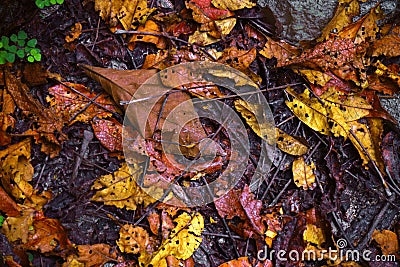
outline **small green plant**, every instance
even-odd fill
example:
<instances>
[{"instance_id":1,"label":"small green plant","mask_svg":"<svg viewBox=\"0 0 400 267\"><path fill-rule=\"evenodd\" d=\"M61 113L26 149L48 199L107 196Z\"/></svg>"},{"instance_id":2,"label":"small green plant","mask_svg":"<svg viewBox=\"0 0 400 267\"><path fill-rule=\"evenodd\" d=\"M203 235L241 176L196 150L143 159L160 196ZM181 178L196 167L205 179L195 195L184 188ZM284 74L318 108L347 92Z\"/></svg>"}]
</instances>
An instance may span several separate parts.
<instances>
[{"instance_id":1,"label":"small green plant","mask_svg":"<svg viewBox=\"0 0 400 267\"><path fill-rule=\"evenodd\" d=\"M23 59L25 56L28 62L41 61L41 56L40 49L36 48L37 40L33 39L28 40L27 41L28 37L25 31L19 31L18 34L13 34L9 37L3 35L0 40L0 64L4 64L7 62L14 63L16 58L17 57Z\"/></svg>"},{"instance_id":2,"label":"small green plant","mask_svg":"<svg viewBox=\"0 0 400 267\"><path fill-rule=\"evenodd\" d=\"M36 0L35 3L39 8L42 8L47 7L53 5L59 4L63 4L64 2L64 0Z\"/></svg>"}]
</instances>

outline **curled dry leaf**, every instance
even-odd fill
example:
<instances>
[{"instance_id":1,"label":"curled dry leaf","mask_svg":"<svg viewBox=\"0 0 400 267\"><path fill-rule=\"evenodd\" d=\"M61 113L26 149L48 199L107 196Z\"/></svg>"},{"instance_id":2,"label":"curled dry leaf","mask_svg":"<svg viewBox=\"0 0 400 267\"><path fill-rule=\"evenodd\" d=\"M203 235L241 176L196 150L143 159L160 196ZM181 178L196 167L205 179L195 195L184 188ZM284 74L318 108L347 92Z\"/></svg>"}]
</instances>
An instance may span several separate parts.
<instances>
[{"instance_id":1,"label":"curled dry leaf","mask_svg":"<svg viewBox=\"0 0 400 267\"><path fill-rule=\"evenodd\" d=\"M191 257L194 252L200 245L202 241L201 234L204 228L204 219L200 213L196 213L192 215L185 212L178 216L174 221L176 223L176 227L172 229L169 236L152 255L143 253L139 258L139 266L167 266L166 259L169 256L173 256L178 259L185 260Z\"/></svg>"},{"instance_id":2,"label":"curled dry leaf","mask_svg":"<svg viewBox=\"0 0 400 267\"><path fill-rule=\"evenodd\" d=\"M81 23L77 22L71 28L71 30L69 34L65 37L65 41L68 43L75 41L77 39L78 39L82 32L82 27Z\"/></svg>"},{"instance_id":3,"label":"curled dry leaf","mask_svg":"<svg viewBox=\"0 0 400 267\"><path fill-rule=\"evenodd\" d=\"M65 83L65 85L61 84L49 88L49 95L46 99L54 109L57 115L63 118L63 121L68 122L68 125L78 121L86 123L90 122L95 116L102 118L108 117L112 115L112 113L116 113L120 112L118 108L109 96L101 93L97 94L93 92L88 88L81 84Z\"/></svg>"},{"instance_id":4,"label":"curled dry leaf","mask_svg":"<svg viewBox=\"0 0 400 267\"><path fill-rule=\"evenodd\" d=\"M113 118L105 119L101 119L97 117L93 117L92 125L95 135L102 145L106 148L112 152L118 151L122 151L123 147L122 146L122 124L117 121L117 120Z\"/></svg>"},{"instance_id":5,"label":"curled dry leaf","mask_svg":"<svg viewBox=\"0 0 400 267\"><path fill-rule=\"evenodd\" d=\"M91 267L102 266L106 263L111 261L115 262L119 262L120 260L117 255L117 251L109 245L105 244L94 244L92 245L78 245L74 247L77 249L77 254L72 254L67 257L67 262L63 263L62 267L76 267L80 266Z\"/></svg>"},{"instance_id":6,"label":"curled dry leaf","mask_svg":"<svg viewBox=\"0 0 400 267\"><path fill-rule=\"evenodd\" d=\"M297 187L301 187L305 190L311 189L311 190L315 188L316 184L315 183L315 173L314 175L315 166L313 162L310 165L306 164L306 163L303 157L298 157L293 163L292 167L293 177L294 183L295 183Z\"/></svg>"},{"instance_id":7,"label":"curled dry leaf","mask_svg":"<svg viewBox=\"0 0 400 267\"><path fill-rule=\"evenodd\" d=\"M94 201L104 202L105 205L113 205L119 208L125 208L129 210L136 210L138 204L142 204L146 206L156 201L151 197L138 186L136 182L142 173L142 169L138 165L134 165L132 171L125 162L115 173L105 175L97 179L92 186L92 190L96 190L96 192L92 199ZM162 190L159 195L162 196Z\"/></svg>"},{"instance_id":8,"label":"curled dry leaf","mask_svg":"<svg viewBox=\"0 0 400 267\"><path fill-rule=\"evenodd\" d=\"M135 254L140 253L145 253L150 243L149 236L148 232L143 228L138 226L134 226L130 224L124 224L120 229L119 234L119 238L116 242L121 252L131 253Z\"/></svg>"},{"instance_id":9,"label":"curled dry leaf","mask_svg":"<svg viewBox=\"0 0 400 267\"><path fill-rule=\"evenodd\" d=\"M33 120L38 124L38 128L31 129L24 133L27 135L34 135L35 141L42 144L41 151L47 154L52 158L58 155L61 149L61 142L68 138L62 133L63 121L52 109L42 106L40 102L31 95L28 87L19 80L7 69L5 69L5 81L6 89L11 96L15 103L25 114L33 116ZM58 134L56 139L55 134Z\"/></svg>"},{"instance_id":10,"label":"curled dry leaf","mask_svg":"<svg viewBox=\"0 0 400 267\"><path fill-rule=\"evenodd\" d=\"M301 156L307 153L309 148L309 145L308 145L306 140L302 140L304 139L298 137L294 137L286 133L278 128L276 128L276 143L279 149L288 154L296 156Z\"/></svg>"},{"instance_id":11,"label":"curled dry leaf","mask_svg":"<svg viewBox=\"0 0 400 267\"><path fill-rule=\"evenodd\" d=\"M9 93L8 94L6 90L0 90L0 106L2 107L0 111L0 146L4 146L8 145L11 141L11 136L7 135L7 130L14 128L15 123L15 119L10 115L14 112L15 106L14 102L11 97Z\"/></svg>"},{"instance_id":12,"label":"curled dry leaf","mask_svg":"<svg viewBox=\"0 0 400 267\"><path fill-rule=\"evenodd\" d=\"M384 255L391 255L398 254L399 252L399 243L397 235L393 232L389 230L374 230L373 234L372 235L372 240L373 240L378 243Z\"/></svg>"}]
</instances>

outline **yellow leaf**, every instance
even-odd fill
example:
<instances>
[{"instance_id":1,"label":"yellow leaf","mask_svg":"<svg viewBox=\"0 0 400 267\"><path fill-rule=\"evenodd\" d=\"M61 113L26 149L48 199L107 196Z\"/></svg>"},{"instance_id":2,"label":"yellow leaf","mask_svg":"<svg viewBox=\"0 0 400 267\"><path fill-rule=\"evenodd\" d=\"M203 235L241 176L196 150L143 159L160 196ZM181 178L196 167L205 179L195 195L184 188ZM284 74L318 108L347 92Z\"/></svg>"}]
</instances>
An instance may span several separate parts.
<instances>
[{"instance_id":1,"label":"yellow leaf","mask_svg":"<svg viewBox=\"0 0 400 267\"><path fill-rule=\"evenodd\" d=\"M252 81L249 77L244 74L241 75L237 73L228 72L225 70L215 69L211 69L213 70L209 70L209 74L210 74L217 77L224 78L232 79L235 83L236 86L244 86L246 85L258 88L258 85Z\"/></svg>"},{"instance_id":2,"label":"yellow leaf","mask_svg":"<svg viewBox=\"0 0 400 267\"><path fill-rule=\"evenodd\" d=\"M319 42L328 39L331 32L338 32L351 23L353 17L359 14L359 4L357 0L341 0L336 10L335 14L331 20L322 31L321 36L316 40Z\"/></svg>"},{"instance_id":3,"label":"yellow leaf","mask_svg":"<svg viewBox=\"0 0 400 267\"><path fill-rule=\"evenodd\" d=\"M325 241L325 237L323 232L321 228L319 228L315 225L311 224L307 224L306 229L303 234L303 239L308 242L314 244L316 244L319 248Z\"/></svg>"},{"instance_id":4,"label":"yellow leaf","mask_svg":"<svg viewBox=\"0 0 400 267\"><path fill-rule=\"evenodd\" d=\"M276 136L277 140L276 143L279 149L283 150L282 151L291 155L299 156L303 155L307 153L309 148L305 141L299 139L295 137L289 135L283 131L278 128L276 128Z\"/></svg>"},{"instance_id":5,"label":"yellow leaf","mask_svg":"<svg viewBox=\"0 0 400 267\"><path fill-rule=\"evenodd\" d=\"M384 230L378 231L380 230L375 230L372 235L372 239L378 243L381 248L383 254L386 255L390 255L395 254L399 252L399 246L397 234L393 232L388 230Z\"/></svg>"},{"instance_id":6,"label":"yellow leaf","mask_svg":"<svg viewBox=\"0 0 400 267\"><path fill-rule=\"evenodd\" d=\"M140 253L146 253L146 249L149 244L149 235L147 231L143 228L138 226L134 226L129 224L124 224L121 228L119 232L119 238L116 242L121 252L131 253L135 254Z\"/></svg>"},{"instance_id":7,"label":"yellow leaf","mask_svg":"<svg viewBox=\"0 0 400 267\"><path fill-rule=\"evenodd\" d=\"M220 39L212 37L206 32L202 32L197 30L190 36L189 37L188 42L191 44L196 44L200 46L205 46L218 42Z\"/></svg>"},{"instance_id":8,"label":"yellow leaf","mask_svg":"<svg viewBox=\"0 0 400 267\"><path fill-rule=\"evenodd\" d=\"M224 37L228 35L232 30L236 24L236 18L229 18L221 20L217 20L216 19L215 24L221 33L221 37Z\"/></svg>"},{"instance_id":9,"label":"yellow leaf","mask_svg":"<svg viewBox=\"0 0 400 267\"><path fill-rule=\"evenodd\" d=\"M330 81L332 77L322 72L315 70L303 69L305 70L299 70L300 74L304 76L310 83L319 85L324 86L325 86L325 84Z\"/></svg>"},{"instance_id":10,"label":"yellow leaf","mask_svg":"<svg viewBox=\"0 0 400 267\"><path fill-rule=\"evenodd\" d=\"M146 206L156 201L137 185L136 181L143 171L138 165L134 164L132 171L125 162L117 171L112 174L104 175L94 182L92 189L97 191L91 200L95 201L104 202L105 205L113 205L119 208L125 208L129 210L136 210L138 204L143 204ZM160 190L159 194L162 195L162 189L158 189ZM156 192L151 194L158 193Z\"/></svg>"},{"instance_id":11,"label":"yellow leaf","mask_svg":"<svg viewBox=\"0 0 400 267\"><path fill-rule=\"evenodd\" d=\"M236 109L242 116L253 131L260 137L264 139L268 139L268 136L272 136L276 134L273 126L262 122L257 120L257 118L262 118L263 111L263 107L261 105L257 104L250 103L240 99L234 101L234 105Z\"/></svg>"},{"instance_id":12,"label":"yellow leaf","mask_svg":"<svg viewBox=\"0 0 400 267\"><path fill-rule=\"evenodd\" d=\"M156 252L152 255L149 261L149 256L143 253L139 258L140 266L167 266L165 259L168 256L173 256L178 259L185 260L191 257L195 250L200 246L202 239L200 236L204 228L204 220L201 214L197 213L192 216L187 213L183 213L174 220L177 225L171 232L168 238L164 240Z\"/></svg>"},{"instance_id":13,"label":"yellow leaf","mask_svg":"<svg viewBox=\"0 0 400 267\"><path fill-rule=\"evenodd\" d=\"M311 190L315 188L315 175L313 171L315 170L315 166L313 162L309 165L307 165L303 157L299 157L294 161L292 166L293 178L294 182L298 188L302 187L305 190L311 189Z\"/></svg>"},{"instance_id":14,"label":"yellow leaf","mask_svg":"<svg viewBox=\"0 0 400 267\"><path fill-rule=\"evenodd\" d=\"M316 98L310 99L310 92L305 89L304 93L299 95L295 93L293 89L287 87L286 91L295 97L292 102L286 100L286 104L293 113L303 122L308 126L314 130L326 135L329 135L330 128L328 122L326 109Z\"/></svg>"},{"instance_id":15,"label":"yellow leaf","mask_svg":"<svg viewBox=\"0 0 400 267\"><path fill-rule=\"evenodd\" d=\"M232 11L234 11L246 8L251 8L257 5L254 3L248 0L211 0L212 4L219 9L228 9Z\"/></svg>"},{"instance_id":16,"label":"yellow leaf","mask_svg":"<svg viewBox=\"0 0 400 267\"><path fill-rule=\"evenodd\" d=\"M166 43L163 37L152 35L147 34L143 35L138 34L134 34L132 38L130 39L129 43L129 47L132 51L134 48L135 43L139 41L142 42L151 43L155 44L157 48L161 49L165 49L166 47ZM144 25L140 25L136 31L143 32L159 34L161 33L161 30L157 23L151 20L147 20Z\"/></svg>"},{"instance_id":17,"label":"yellow leaf","mask_svg":"<svg viewBox=\"0 0 400 267\"><path fill-rule=\"evenodd\" d=\"M367 125L354 121L352 122L348 122L352 134L349 134L349 138L350 140L358 151L360 156L363 160L363 165L367 165L369 161L369 158L366 153L368 153L372 160L378 162L380 158L380 153L374 148L376 147L373 142L373 138L369 129Z\"/></svg>"},{"instance_id":18,"label":"yellow leaf","mask_svg":"<svg viewBox=\"0 0 400 267\"><path fill-rule=\"evenodd\" d=\"M6 236L9 241L13 242L19 240L24 244L28 242L28 237L31 231L33 222L33 218L35 213L35 209L24 207L21 212L21 215L17 217L8 217L4 222L1 229L2 233Z\"/></svg>"}]
</instances>

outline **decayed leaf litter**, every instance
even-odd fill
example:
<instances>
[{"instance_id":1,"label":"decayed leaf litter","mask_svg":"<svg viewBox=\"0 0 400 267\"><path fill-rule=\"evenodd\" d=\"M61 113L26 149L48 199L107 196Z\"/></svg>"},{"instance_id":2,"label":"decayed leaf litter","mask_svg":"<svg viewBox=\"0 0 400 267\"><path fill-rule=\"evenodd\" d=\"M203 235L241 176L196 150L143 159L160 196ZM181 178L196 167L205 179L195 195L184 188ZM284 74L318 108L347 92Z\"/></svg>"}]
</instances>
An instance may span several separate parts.
<instances>
[{"instance_id":1,"label":"decayed leaf litter","mask_svg":"<svg viewBox=\"0 0 400 267\"><path fill-rule=\"evenodd\" d=\"M294 97L292 100L288 100L287 104L296 116L307 125L317 131L327 134L331 133L336 136L340 136L351 139L351 135L353 138L352 142L357 149L365 164L372 160L376 163L377 167L380 168L379 155L376 143L374 144L380 138L372 137L367 128L364 123L358 123L357 120L367 116L366 110L371 110L371 105L362 101L363 100L354 101L354 97L350 99L351 105L345 102L347 101L342 99L347 97L334 92L330 95L322 97L320 94L319 97L326 101L314 101L319 98L310 95L313 95L309 91L299 92L291 91L291 89L286 89L287 92ZM268 228L270 232L266 231L260 222L260 202L254 199L254 196L248 195L244 189L241 195L245 195L238 200L243 206L246 215L243 219L247 218L250 219L250 225L244 227L245 236L246 235L252 236L252 233L255 229L257 233L262 235L264 234L271 239L275 238L277 232ZM295 136L287 136L277 130L279 134L278 136L284 139L285 143L281 144L279 148L286 153L296 156L301 156L308 152L306 143L302 142L297 143ZM308 67L321 67L325 72L327 69L332 70L332 63L334 66L334 62L329 56L318 61L313 62L312 56L318 55L320 47L317 46L316 51L306 52L299 59L287 62L281 65L302 65L297 61L308 60L312 61L310 65L306 64L304 65ZM318 226L308 223L303 235L304 241L317 246L312 249L321 249L321 245L324 243L325 237L321 234L321 230ZM306 185L309 186L310 177L313 177L313 163L310 165L305 165L302 160L299 159L301 168L293 168L293 176L300 176L298 181L302 181L301 179L306 178L302 186ZM348 76L347 73L334 72L333 75L338 76L344 80L348 79L349 81L354 82L361 87L366 87L365 81L365 76L361 75L357 78L357 73L352 70ZM351 52L353 48L352 44L347 40L340 40L336 43L331 41L320 46L324 49L332 49L333 46L337 44L344 44ZM376 75L380 78L395 80L395 76L390 72L381 67L377 69ZM317 79L311 79L310 82L319 87L323 87L330 81L321 71L322 83L319 78ZM357 57L357 55L343 55L344 67L351 69L355 66L347 65L352 62L347 59ZM249 115L245 116L245 120L256 133L260 131L256 126L252 126L251 119L252 108L247 109L247 113L250 109L250 120L246 119ZM154 254L157 262L163 259L163 263L158 264L166 264L164 262L166 254ZM318 125L314 126L308 118L309 114L313 114L313 118L317 118ZM377 123L378 130L374 134L381 135L382 130L379 129L379 121L372 122L368 120L369 124ZM307 112L300 111L296 110L296 104L303 108L307 107ZM241 264L251 264L249 259L240 259ZM125 6L120 9L125 12L128 10L132 10L132 7ZM140 19L133 19L132 22L128 19L128 23L124 22L127 25L135 23ZM357 42L362 42L363 36L362 34L356 37ZM329 92L331 88L319 88L324 93ZM274 218L279 222L279 212L275 212ZM376 240L380 245L384 242L376 235ZM130 16L120 16L121 23L127 20L125 18ZM296 173L295 169L304 169L307 171L300 171L301 174L294 174ZM364 63L356 62L356 67L359 68ZM241 103L242 112L238 110L238 112L242 113L246 104ZM357 91L357 87L351 87L352 92ZM146 17L149 12L146 5L145 13ZM332 126L328 123L331 121L337 122ZM289 147L293 145L295 149L288 148L288 144L284 144L289 142ZM224 8L236 10L228 5ZM230 266L235 266L236 262L232 261ZM108 187L106 181L102 186ZM325 119L318 115L319 114L323 114ZM112 177L118 177L116 172ZM309 215L298 215L299 217L303 216L307 217ZM211 38L209 33L206 38ZM72 260L79 261L80 258ZM32 246L35 250L38 247ZM225 15L230 13L225 11ZM351 32L351 28L346 30ZM294 102L296 98L299 102ZM164 246L168 246L168 241ZM190 229L190 221L188 220ZM275 228L280 229L280 226ZM268 242L265 237L265 242ZM378 52L383 54L385 52ZM120 180L127 180L124 178Z\"/></svg>"}]
</instances>

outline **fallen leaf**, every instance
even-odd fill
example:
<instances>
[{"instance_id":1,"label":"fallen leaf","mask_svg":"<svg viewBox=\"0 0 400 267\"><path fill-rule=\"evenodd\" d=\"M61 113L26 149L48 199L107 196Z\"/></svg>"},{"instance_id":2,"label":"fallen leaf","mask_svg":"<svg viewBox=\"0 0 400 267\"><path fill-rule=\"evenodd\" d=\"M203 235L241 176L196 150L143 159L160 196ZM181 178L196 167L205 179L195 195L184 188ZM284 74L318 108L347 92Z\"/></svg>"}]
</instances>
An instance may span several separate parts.
<instances>
[{"instance_id":1,"label":"fallen leaf","mask_svg":"<svg viewBox=\"0 0 400 267\"><path fill-rule=\"evenodd\" d=\"M241 194L239 199L242 206L251 224L257 232L258 234L262 235L266 232L266 227L263 222L261 215L260 217L260 212L263 204L261 200L257 200L254 195L250 190L248 186L249 185L246 185L243 190Z\"/></svg>"},{"instance_id":2,"label":"fallen leaf","mask_svg":"<svg viewBox=\"0 0 400 267\"><path fill-rule=\"evenodd\" d=\"M191 257L195 250L200 246L202 239L200 236L204 228L204 220L201 214L197 213L193 215L187 213L183 213L177 217L174 221L176 223L176 227L172 229L168 239L164 240L156 252L151 255L143 254L139 257L140 266L166 266L166 258L169 256L173 256L178 259L185 260Z\"/></svg>"},{"instance_id":3,"label":"fallen leaf","mask_svg":"<svg viewBox=\"0 0 400 267\"><path fill-rule=\"evenodd\" d=\"M316 178L314 173L315 167L313 161L310 165L306 164L306 163L303 157L300 157L295 160L294 161L292 166L293 178L294 182L298 188L302 187L304 190L308 190L308 189L312 190L316 187L315 180Z\"/></svg>"},{"instance_id":4,"label":"fallen leaf","mask_svg":"<svg viewBox=\"0 0 400 267\"><path fill-rule=\"evenodd\" d=\"M0 188L0 210L8 216L11 217L16 217L21 214L20 213L21 208L17 205L15 201L7 194L1 186Z\"/></svg>"},{"instance_id":5,"label":"fallen leaf","mask_svg":"<svg viewBox=\"0 0 400 267\"><path fill-rule=\"evenodd\" d=\"M77 39L78 39L82 32L82 27L81 23L77 22L71 28L71 30L69 34L65 37L65 41L68 43L75 41Z\"/></svg>"},{"instance_id":6,"label":"fallen leaf","mask_svg":"<svg viewBox=\"0 0 400 267\"><path fill-rule=\"evenodd\" d=\"M389 230L374 230L373 234L372 235L372 240L376 241L380 247L384 255L391 255L399 253L399 243L397 235L393 232Z\"/></svg>"},{"instance_id":7,"label":"fallen leaf","mask_svg":"<svg viewBox=\"0 0 400 267\"><path fill-rule=\"evenodd\" d=\"M165 49L167 44L165 39L163 37L159 36L161 33L161 29L159 25L155 22L152 20L147 20L144 25L140 25L137 30L139 32L143 32L147 34L134 34L130 40L128 45L129 49L133 50L135 46L136 42L153 43L157 48L161 49ZM151 33L155 33L155 35L151 35Z\"/></svg>"},{"instance_id":8,"label":"fallen leaf","mask_svg":"<svg viewBox=\"0 0 400 267\"><path fill-rule=\"evenodd\" d=\"M323 30L322 29L321 36L316 41L320 42L328 39L333 32L339 32L351 23L353 17L358 15L360 11L359 4L357 0L340 0L333 17Z\"/></svg>"},{"instance_id":9,"label":"fallen leaf","mask_svg":"<svg viewBox=\"0 0 400 267\"><path fill-rule=\"evenodd\" d=\"M34 229L33 230L32 226L36 210L31 208L25 207L21 209L21 213L19 216L11 217L7 217L2 226L1 231L7 238L10 242L14 242L20 240L24 244L28 242L28 237Z\"/></svg>"},{"instance_id":10,"label":"fallen leaf","mask_svg":"<svg viewBox=\"0 0 400 267\"><path fill-rule=\"evenodd\" d=\"M100 11L100 15L111 27L113 31L117 25L119 21L125 30L136 29L140 24L144 24L151 13L155 11L155 8L148 8L146 0L122 1L124 0L95 0L95 10Z\"/></svg>"},{"instance_id":11,"label":"fallen leaf","mask_svg":"<svg viewBox=\"0 0 400 267\"><path fill-rule=\"evenodd\" d=\"M257 261L255 260L254 259L252 263L248 257L240 257L240 258L226 262L218 266L219 267L273 267L273 265L272 261L269 260L265 260L264 262ZM254 263L257 262L257 264Z\"/></svg>"},{"instance_id":12,"label":"fallen leaf","mask_svg":"<svg viewBox=\"0 0 400 267\"><path fill-rule=\"evenodd\" d=\"M72 254L67 257L67 262L63 263L62 267L73 267L78 266L91 267L102 266L106 263L111 261L116 262L120 261L118 258L117 253L115 249L109 245L105 244L94 244L92 245L77 245L75 246L77 250L77 254Z\"/></svg>"},{"instance_id":13,"label":"fallen leaf","mask_svg":"<svg viewBox=\"0 0 400 267\"><path fill-rule=\"evenodd\" d=\"M62 117L65 122L72 124L78 121L86 123L90 122L94 117L103 118L110 117L114 113L120 113L119 109L108 95L101 93L96 94L82 84L66 83L64 84L66 85L60 84L49 88L49 95L46 99L53 108L58 116Z\"/></svg>"},{"instance_id":14,"label":"fallen leaf","mask_svg":"<svg viewBox=\"0 0 400 267\"><path fill-rule=\"evenodd\" d=\"M198 30L196 30L189 38L188 42L191 44L195 44L201 46L205 46L213 44L221 40L210 35L206 32L202 32Z\"/></svg>"},{"instance_id":15,"label":"fallen leaf","mask_svg":"<svg viewBox=\"0 0 400 267\"><path fill-rule=\"evenodd\" d=\"M227 9L223 10L219 9L211 5L211 0L194 0L192 1L185 1L185 4L188 9L192 10L192 14L194 21L198 22L199 23L206 23L226 18L231 17L235 14Z\"/></svg>"},{"instance_id":16,"label":"fallen leaf","mask_svg":"<svg viewBox=\"0 0 400 267\"><path fill-rule=\"evenodd\" d=\"M0 106L2 107L0 111L0 146L5 146L11 143L11 136L7 134L7 130L14 128L15 124L15 119L10 115L14 113L15 105L9 93L8 94L6 90L0 90Z\"/></svg>"},{"instance_id":17,"label":"fallen leaf","mask_svg":"<svg viewBox=\"0 0 400 267\"><path fill-rule=\"evenodd\" d=\"M318 248L320 248L322 244L326 241L323 231L315 225L311 224L307 224L306 228L303 234L303 239L308 242L313 244L317 245Z\"/></svg>"},{"instance_id":18,"label":"fallen leaf","mask_svg":"<svg viewBox=\"0 0 400 267\"><path fill-rule=\"evenodd\" d=\"M53 158L58 155L61 149L61 144L67 137L62 133L63 121L53 111L52 109L42 106L39 101L32 96L28 87L15 77L9 70L5 69L5 79L6 89L11 96L17 106L26 114L33 115L33 119L39 126L35 129L28 130L25 134L33 134L36 141L36 143L42 143L41 151L49 155ZM57 139L55 135L55 134L57 134Z\"/></svg>"},{"instance_id":19,"label":"fallen leaf","mask_svg":"<svg viewBox=\"0 0 400 267\"><path fill-rule=\"evenodd\" d=\"M278 128L276 128L276 143L279 149L288 154L296 156L301 156L307 153L309 149L309 146L306 141L298 137L294 137L286 133Z\"/></svg>"},{"instance_id":20,"label":"fallen leaf","mask_svg":"<svg viewBox=\"0 0 400 267\"><path fill-rule=\"evenodd\" d=\"M249 50L242 50L238 49L235 47L229 47L223 51L221 56L218 61L219 62L221 63L230 65L232 67L241 71L244 71L249 68L250 64L256 59L257 53L256 49L254 48L253 48Z\"/></svg>"},{"instance_id":21,"label":"fallen leaf","mask_svg":"<svg viewBox=\"0 0 400 267\"><path fill-rule=\"evenodd\" d=\"M142 169L138 166L134 165L132 171L125 162L119 169L112 174L105 175L97 179L92 186L92 190L96 190L96 192L92 199L94 201L104 202L105 205L112 205L118 208L125 208L129 210L137 210L137 205L142 204L146 206L157 201L151 197L138 186L136 182L142 173ZM162 190L158 193L162 196Z\"/></svg>"},{"instance_id":22,"label":"fallen leaf","mask_svg":"<svg viewBox=\"0 0 400 267\"><path fill-rule=\"evenodd\" d=\"M35 250L45 254L57 255L65 258L72 248L72 244L68 238L66 230L64 229L59 220L45 217L42 212L36 212L34 217L33 224L33 231L29 231L30 233L29 237L27 242L23 244L24 249L31 250Z\"/></svg>"},{"instance_id":23,"label":"fallen leaf","mask_svg":"<svg viewBox=\"0 0 400 267\"><path fill-rule=\"evenodd\" d=\"M92 123L93 130L96 137L105 148L112 152L119 151L123 151L122 142L122 124L117 121L117 120L113 118L105 119L101 119L97 117L94 117Z\"/></svg>"},{"instance_id":24,"label":"fallen leaf","mask_svg":"<svg viewBox=\"0 0 400 267\"><path fill-rule=\"evenodd\" d=\"M211 0L212 4L219 9L225 10L226 9L233 11L234 11L246 8L251 8L257 5L253 2L249 0L242 0L244 1L236 0Z\"/></svg>"},{"instance_id":25,"label":"fallen leaf","mask_svg":"<svg viewBox=\"0 0 400 267\"><path fill-rule=\"evenodd\" d=\"M232 219L236 216L243 220L246 220L247 216L240 202L239 197L241 193L241 190L239 190L231 189L229 192L221 197L214 201L215 206L219 215L223 218Z\"/></svg>"},{"instance_id":26,"label":"fallen leaf","mask_svg":"<svg viewBox=\"0 0 400 267\"><path fill-rule=\"evenodd\" d=\"M149 236L148 232L143 228L138 226L134 226L130 224L124 224L120 229L119 234L119 238L116 242L121 252L137 254L138 253L145 253L150 243Z\"/></svg>"},{"instance_id":27,"label":"fallen leaf","mask_svg":"<svg viewBox=\"0 0 400 267\"><path fill-rule=\"evenodd\" d=\"M300 74L304 76L310 83L319 85L323 87L333 78L331 76L323 72L315 70L303 69L305 70L299 70Z\"/></svg>"},{"instance_id":28,"label":"fallen leaf","mask_svg":"<svg viewBox=\"0 0 400 267\"><path fill-rule=\"evenodd\" d=\"M276 58L277 60L277 65L278 67L283 66L291 59L298 55L300 51L297 47L293 46L282 40L276 41L268 37L267 36L267 41L264 48L259 52L260 54L269 59Z\"/></svg>"},{"instance_id":29,"label":"fallen leaf","mask_svg":"<svg viewBox=\"0 0 400 267\"><path fill-rule=\"evenodd\" d=\"M373 51L372 52L372 56L376 57L382 55L389 57L395 57L400 55L400 26L394 26L388 34L383 36L381 39L375 41L372 46Z\"/></svg>"}]
</instances>

